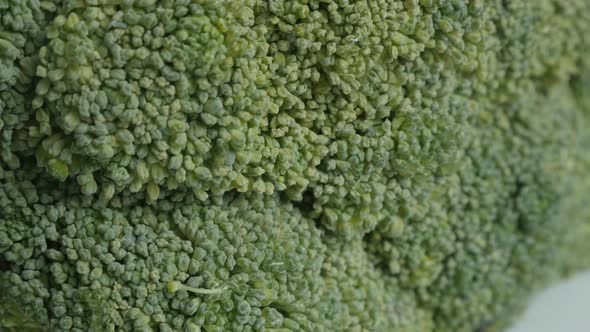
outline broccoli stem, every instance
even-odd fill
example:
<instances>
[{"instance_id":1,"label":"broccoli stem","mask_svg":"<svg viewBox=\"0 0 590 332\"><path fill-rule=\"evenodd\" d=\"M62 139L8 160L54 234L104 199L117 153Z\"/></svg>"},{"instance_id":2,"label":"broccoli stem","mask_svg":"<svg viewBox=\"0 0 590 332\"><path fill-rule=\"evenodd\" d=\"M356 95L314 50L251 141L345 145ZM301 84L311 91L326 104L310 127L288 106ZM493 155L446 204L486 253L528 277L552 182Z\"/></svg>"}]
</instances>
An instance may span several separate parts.
<instances>
[{"instance_id":1,"label":"broccoli stem","mask_svg":"<svg viewBox=\"0 0 590 332\"><path fill-rule=\"evenodd\" d=\"M222 293L224 289L220 288L213 289L197 288L184 285L181 283L177 281L172 281L167 283L167 291L170 293L174 293L178 291L179 290L183 290L191 292L198 294L202 294L209 295L218 294Z\"/></svg>"}]
</instances>

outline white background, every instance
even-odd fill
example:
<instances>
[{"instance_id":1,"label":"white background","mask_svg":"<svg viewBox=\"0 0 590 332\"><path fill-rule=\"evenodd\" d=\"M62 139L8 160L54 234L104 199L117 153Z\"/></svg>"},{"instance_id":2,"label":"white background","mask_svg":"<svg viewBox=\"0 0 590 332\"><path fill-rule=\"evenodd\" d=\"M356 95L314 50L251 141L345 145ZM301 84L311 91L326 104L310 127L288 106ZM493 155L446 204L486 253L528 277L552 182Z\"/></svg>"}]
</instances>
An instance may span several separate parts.
<instances>
[{"instance_id":1,"label":"white background","mask_svg":"<svg viewBox=\"0 0 590 332\"><path fill-rule=\"evenodd\" d=\"M516 324L505 332L590 332L590 271L587 271L555 285L538 294L530 304L528 310Z\"/></svg>"}]
</instances>

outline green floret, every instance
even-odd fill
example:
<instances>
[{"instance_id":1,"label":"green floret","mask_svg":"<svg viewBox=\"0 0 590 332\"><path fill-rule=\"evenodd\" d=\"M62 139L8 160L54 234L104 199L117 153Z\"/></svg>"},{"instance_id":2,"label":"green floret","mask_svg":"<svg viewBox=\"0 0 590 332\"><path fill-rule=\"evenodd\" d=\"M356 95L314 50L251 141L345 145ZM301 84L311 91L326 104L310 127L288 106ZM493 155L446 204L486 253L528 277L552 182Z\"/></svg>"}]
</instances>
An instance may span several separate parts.
<instances>
[{"instance_id":1,"label":"green floret","mask_svg":"<svg viewBox=\"0 0 590 332\"><path fill-rule=\"evenodd\" d=\"M590 0L521 0L288 0L76 0L70 1L0 0L0 331L153 331L220 332L224 331L489 332L505 329L541 286L590 265L586 252L590 249L590 133L590 61L585 57L590 45Z\"/></svg>"},{"instance_id":2,"label":"green floret","mask_svg":"<svg viewBox=\"0 0 590 332\"><path fill-rule=\"evenodd\" d=\"M168 324L176 331L190 325L202 326L206 324L221 330L238 330L260 328L266 324L261 312L267 307L309 311L312 317L319 298L321 258L325 250L320 240L320 232L308 221L302 223L302 216L291 206L277 203L272 196L229 197L223 202L203 205L186 196L175 202L162 200L158 208L142 207L135 200L112 198L110 207L105 208L88 198L63 195L64 186L45 183L50 187L42 199L32 195L30 200L25 199L24 187L5 184L0 192L4 216L14 216L0 225L0 234L16 234L2 241L3 256L10 264L22 264L19 269L0 273L4 277L13 279L28 273L30 277L17 283L2 283L8 297L18 299L35 299L38 291L46 296L48 304L44 312L52 329L58 330L66 316L74 329L85 329L87 317L110 331L126 330L145 326L153 328ZM307 315L302 314L295 319L299 325L313 326ZM23 204L19 210L7 208L18 202Z\"/></svg>"},{"instance_id":3,"label":"green floret","mask_svg":"<svg viewBox=\"0 0 590 332\"><path fill-rule=\"evenodd\" d=\"M0 2L0 160L13 170L21 166L20 159L13 151L24 149L27 145L27 137L23 137L25 133L18 133L22 130L26 131L25 124L31 117L33 113L31 106L31 90L35 83L37 74L43 75L43 70L38 67L38 50L43 43L47 18L51 16L52 11L35 0L5 0Z\"/></svg>"},{"instance_id":4,"label":"green floret","mask_svg":"<svg viewBox=\"0 0 590 332\"><path fill-rule=\"evenodd\" d=\"M283 115L281 134L276 133L271 114L290 94L284 88L280 92L271 84L276 67L269 56L262 54L268 47L262 26L252 27L251 20L244 17L241 4L229 2L223 5L212 2L199 5L187 2L155 1L141 5L101 6L78 6L72 12L56 17L49 27L48 44L39 55L51 76L38 82L37 93L42 103L41 108L48 116L38 124L55 129L40 140L47 141L56 133L64 133L64 161L72 175L96 171L99 190L103 183L115 183L117 192L128 189L134 192L145 190L155 201L154 184L172 189L188 185L204 199L210 194L219 195L234 189L272 194L290 188L295 196L305 189L300 179L309 178L326 149L318 146L327 140L296 122L291 116ZM297 154L290 162L275 168L282 145ZM154 182L136 172L139 165L159 170ZM124 168L130 176L118 179L113 169ZM211 174L207 178L199 175L204 168ZM40 163L45 164L50 161L42 157Z\"/></svg>"}]
</instances>

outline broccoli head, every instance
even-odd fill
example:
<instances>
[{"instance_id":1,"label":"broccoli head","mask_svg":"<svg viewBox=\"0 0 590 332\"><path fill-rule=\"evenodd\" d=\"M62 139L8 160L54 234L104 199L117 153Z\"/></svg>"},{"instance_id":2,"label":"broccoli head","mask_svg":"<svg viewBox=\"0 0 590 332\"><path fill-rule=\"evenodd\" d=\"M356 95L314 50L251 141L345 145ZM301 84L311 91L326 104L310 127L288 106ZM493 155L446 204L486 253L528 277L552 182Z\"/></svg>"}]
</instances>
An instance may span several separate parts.
<instances>
[{"instance_id":1,"label":"broccoli head","mask_svg":"<svg viewBox=\"0 0 590 332\"><path fill-rule=\"evenodd\" d=\"M271 0L0 0L0 329L10 331L271 331L311 331L490 332L505 328L539 287L590 264L582 253L590 249L590 132L590 63L584 55L590 47L590 1L412 0Z\"/></svg>"}]
</instances>

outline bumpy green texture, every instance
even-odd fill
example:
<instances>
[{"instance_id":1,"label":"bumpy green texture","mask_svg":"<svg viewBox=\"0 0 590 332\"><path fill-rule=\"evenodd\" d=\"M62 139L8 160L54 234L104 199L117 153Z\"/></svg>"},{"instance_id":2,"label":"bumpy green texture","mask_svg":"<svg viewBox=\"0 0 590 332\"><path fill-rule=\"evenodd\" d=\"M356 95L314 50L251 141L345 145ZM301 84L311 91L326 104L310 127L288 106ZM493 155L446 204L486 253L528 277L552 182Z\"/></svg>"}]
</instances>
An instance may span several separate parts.
<instances>
[{"instance_id":1,"label":"bumpy green texture","mask_svg":"<svg viewBox=\"0 0 590 332\"><path fill-rule=\"evenodd\" d=\"M590 169L590 0L266 0L0 0L0 331L147 331L220 332L224 331L491 332L506 327L536 289L590 263Z\"/></svg>"}]
</instances>

